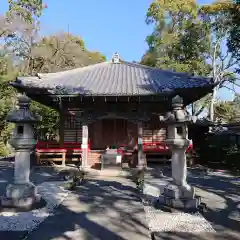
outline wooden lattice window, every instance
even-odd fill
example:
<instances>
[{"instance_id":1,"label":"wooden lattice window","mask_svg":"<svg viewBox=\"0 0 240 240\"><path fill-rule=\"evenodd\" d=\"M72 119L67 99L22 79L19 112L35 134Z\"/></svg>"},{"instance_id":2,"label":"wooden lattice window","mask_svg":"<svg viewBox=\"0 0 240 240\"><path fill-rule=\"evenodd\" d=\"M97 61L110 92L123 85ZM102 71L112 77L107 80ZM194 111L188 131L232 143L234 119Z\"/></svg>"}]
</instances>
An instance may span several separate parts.
<instances>
[{"instance_id":1,"label":"wooden lattice window","mask_svg":"<svg viewBox=\"0 0 240 240\"><path fill-rule=\"evenodd\" d=\"M65 119L64 124L65 129L80 129L81 127L81 122L79 118L73 115L67 115Z\"/></svg>"},{"instance_id":2,"label":"wooden lattice window","mask_svg":"<svg viewBox=\"0 0 240 240\"><path fill-rule=\"evenodd\" d=\"M82 141L82 126L81 119L73 115L67 115L66 117L65 115L64 128L64 142L74 142L81 143Z\"/></svg>"}]
</instances>

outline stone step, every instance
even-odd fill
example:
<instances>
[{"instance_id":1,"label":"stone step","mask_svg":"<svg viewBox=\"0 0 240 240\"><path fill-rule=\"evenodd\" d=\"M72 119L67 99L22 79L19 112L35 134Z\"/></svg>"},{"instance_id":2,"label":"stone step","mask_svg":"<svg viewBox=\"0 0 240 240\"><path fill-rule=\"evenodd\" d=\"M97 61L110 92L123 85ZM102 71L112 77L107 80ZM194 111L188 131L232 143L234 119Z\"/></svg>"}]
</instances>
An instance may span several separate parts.
<instances>
[{"instance_id":1,"label":"stone step","mask_svg":"<svg viewBox=\"0 0 240 240\"><path fill-rule=\"evenodd\" d=\"M127 170L117 169L106 169L100 170L90 169L86 169L87 175L90 176L99 176L116 177L128 177L132 176L132 172Z\"/></svg>"}]
</instances>

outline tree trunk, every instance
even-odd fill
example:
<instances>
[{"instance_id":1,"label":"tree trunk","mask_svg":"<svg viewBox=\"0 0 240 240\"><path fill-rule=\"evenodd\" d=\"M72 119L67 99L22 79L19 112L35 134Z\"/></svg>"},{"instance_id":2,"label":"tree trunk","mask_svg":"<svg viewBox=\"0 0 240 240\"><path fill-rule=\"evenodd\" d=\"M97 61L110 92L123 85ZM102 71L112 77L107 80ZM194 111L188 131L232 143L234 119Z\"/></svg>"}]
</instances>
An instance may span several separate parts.
<instances>
[{"instance_id":1,"label":"tree trunk","mask_svg":"<svg viewBox=\"0 0 240 240\"><path fill-rule=\"evenodd\" d=\"M213 89L213 93L212 93L210 105L209 114L210 121L214 121L214 106L217 92L217 88L216 87Z\"/></svg>"}]
</instances>

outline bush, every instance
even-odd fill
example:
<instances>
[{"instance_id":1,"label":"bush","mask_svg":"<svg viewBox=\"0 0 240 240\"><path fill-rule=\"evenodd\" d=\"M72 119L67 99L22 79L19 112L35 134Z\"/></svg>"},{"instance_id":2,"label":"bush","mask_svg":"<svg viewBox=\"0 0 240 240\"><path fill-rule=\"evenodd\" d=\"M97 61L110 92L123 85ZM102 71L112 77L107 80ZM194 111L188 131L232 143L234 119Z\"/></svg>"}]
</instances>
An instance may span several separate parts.
<instances>
[{"instance_id":1,"label":"bush","mask_svg":"<svg viewBox=\"0 0 240 240\"><path fill-rule=\"evenodd\" d=\"M10 154L9 150L6 145L2 142L0 142L0 157L6 157Z\"/></svg>"},{"instance_id":2,"label":"bush","mask_svg":"<svg viewBox=\"0 0 240 240\"><path fill-rule=\"evenodd\" d=\"M199 164L214 168L220 168L232 170L240 170L240 160L239 162L240 156L240 136L234 134L226 133L225 134L221 134L217 135L209 134L208 135L203 143L199 146L197 146L196 151L197 154L199 159Z\"/></svg>"}]
</instances>

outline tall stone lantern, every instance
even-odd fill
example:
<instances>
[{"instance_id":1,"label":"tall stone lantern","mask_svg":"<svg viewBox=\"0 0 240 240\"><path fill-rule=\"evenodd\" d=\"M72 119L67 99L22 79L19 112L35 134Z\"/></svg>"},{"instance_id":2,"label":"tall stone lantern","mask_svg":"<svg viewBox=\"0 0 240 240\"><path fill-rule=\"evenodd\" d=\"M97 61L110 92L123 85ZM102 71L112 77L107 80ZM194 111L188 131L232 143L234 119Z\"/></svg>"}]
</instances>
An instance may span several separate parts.
<instances>
[{"instance_id":1,"label":"tall stone lantern","mask_svg":"<svg viewBox=\"0 0 240 240\"><path fill-rule=\"evenodd\" d=\"M14 207L27 207L32 206L35 202L40 200L38 195L34 184L30 182L29 178L30 172L30 155L32 150L36 144L36 140L34 139L34 135L33 124L41 119L32 114L29 110L30 100L27 96L23 95L18 95L18 108L9 113L7 117L7 121L10 122L15 123L15 127L13 133L10 143L16 150L15 156L14 175L14 180L13 184L8 184L6 191L6 196L2 200L2 205L6 205Z\"/></svg>"},{"instance_id":2,"label":"tall stone lantern","mask_svg":"<svg viewBox=\"0 0 240 240\"><path fill-rule=\"evenodd\" d=\"M189 115L183 107L183 99L179 96L175 96L172 100L172 110L166 114L167 115L159 120L167 125L167 137L165 142L171 151L172 155L171 163L172 177L172 182L164 187L164 193L159 197L159 201L163 202L168 205L179 208L196 208L200 203L200 198L196 197L194 188L187 183L187 168L186 155L185 153L191 141L188 138L188 124L196 121L196 118Z\"/></svg>"}]
</instances>

